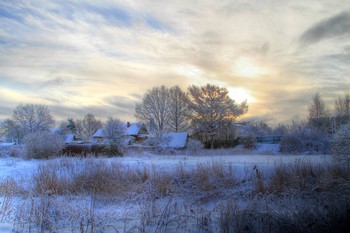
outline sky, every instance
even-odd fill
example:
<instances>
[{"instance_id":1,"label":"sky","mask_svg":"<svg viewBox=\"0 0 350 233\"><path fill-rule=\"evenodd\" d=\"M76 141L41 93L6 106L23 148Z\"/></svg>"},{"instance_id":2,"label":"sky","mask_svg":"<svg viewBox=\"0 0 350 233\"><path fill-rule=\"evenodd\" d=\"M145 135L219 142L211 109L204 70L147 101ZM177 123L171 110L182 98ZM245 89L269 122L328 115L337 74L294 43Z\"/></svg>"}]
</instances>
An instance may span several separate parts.
<instances>
[{"instance_id":1,"label":"sky","mask_svg":"<svg viewBox=\"0 0 350 233\"><path fill-rule=\"evenodd\" d=\"M69 118L81 119L90 112L102 120L110 116L126 121L135 121L134 113L135 103L140 103L145 92L152 87L163 85L170 87L177 85L185 90L191 85L201 86L209 83L228 88L230 97L239 103L246 99L250 110L241 120L262 120L272 124L304 119L313 94L319 92L324 101L332 107L335 99L350 92L350 0L250 0L184 0L164 1L156 0L88 1L0 0L0 119L10 118L15 107L21 104L46 104L57 122Z\"/></svg>"}]
</instances>

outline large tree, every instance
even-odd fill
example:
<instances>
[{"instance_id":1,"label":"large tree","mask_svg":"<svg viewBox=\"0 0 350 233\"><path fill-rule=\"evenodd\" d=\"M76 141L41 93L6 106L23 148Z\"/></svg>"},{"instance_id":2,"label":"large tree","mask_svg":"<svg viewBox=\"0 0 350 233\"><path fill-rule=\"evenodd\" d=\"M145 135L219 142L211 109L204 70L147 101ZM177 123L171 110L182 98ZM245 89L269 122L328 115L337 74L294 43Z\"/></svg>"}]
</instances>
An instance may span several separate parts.
<instances>
[{"instance_id":1,"label":"large tree","mask_svg":"<svg viewBox=\"0 0 350 233\"><path fill-rule=\"evenodd\" d=\"M312 101L310 105L309 106L309 120L312 119L320 119L325 117L329 114L328 113L326 109L325 104L321 97L319 93L317 93L312 97Z\"/></svg>"},{"instance_id":2,"label":"large tree","mask_svg":"<svg viewBox=\"0 0 350 233\"><path fill-rule=\"evenodd\" d=\"M204 133L206 137L206 141L210 143L210 147L213 148L213 144L215 139L223 124L228 121L234 121L238 117L242 115L247 112L248 108L247 102L245 101L240 104L238 104L228 96L229 91L225 88L214 85L208 84L200 87L192 85L188 88L189 100L189 105L191 112L191 117L192 123L195 128L195 130Z\"/></svg>"},{"instance_id":3,"label":"large tree","mask_svg":"<svg viewBox=\"0 0 350 233\"><path fill-rule=\"evenodd\" d=\"M312 127L316 128L324 132L326 132L330 131L331 126L331 122L329 118L329 113L321 96L318 92L313 97L312 95L312 100L309 106L309 115L308 119L309 123Z\"/></svg>"},{"instance_id":4,"label":"large tree","mask_svg":"<svg viewBox=\"0 0 350 233\"><path fill-rule=\"evenodd\" d=\"M90 113L87 113L84 118L81 122L82 130L82 136L86 139L90 138L98 129L102 128L102 122L98 119L95 118L94 114ZM80 123L78 123L77 126L77 131L79 131Z\"/></svg>"},{"instance_id":5,"label":"large tree","mask_svg":"<svg viewBox=\"0 0 350 233\"><path fill-rule=\"evenodd\" d=\"M13 121L18 125L20 132L21 130L21 135L25 135L31 133L48 130L54 127L55 122L49 111L48 107L46 105L36 104L25 104L27 105L19 104L15 109L13 113Z\"/></svg>"},{"instance_id":6,"label":"large tree","mask_svg":"<svg viewBox=\"0 0 350 233\"><path fill-rule=\"evenodd\" d=\"M335 116L338 124L345 124L350 122L350 96L349 94L345 94L343 98L341 97L337 98L339 99L335 101Z\"/></svg>"},{"instance_id":7,"label":"large tree","mask_svg":"<svg viewBox=\"0 0 350 233\"><path fill-rule=\"evenodd\" d=\"M19 141L23 136L18 124L17 124L11 119L7 119L0 123L0 133L8 142L12 142L14 141L19 142Z\"/></svg>"},{"instance_id":8,"label":"large tree","mask_svg":"<svg viewBox=\"0 0 350 233\"><path fill-rule=\"evenodd\" d=\"M140 120L146 122L150 122L154 123L156 130L160 132L164 132L168 126L170 121L170 102L169 89L163 85L159 87L155 87L151 89L146 92L141 103L137 103L135 107L135 117Z\"/></svg>"},{"instance_id":9,"label":"large tree","mask_svg":"<svg viewBox=\"0 0 350 233\"><path fill-rule=\"evenodd\" d=\"M170 106L169 110L170 115L169 124L171 130L176 132L183 131L187 131L189 127L189 113L190 113L188 105L189 102L187 94L181 90L179 86L175 86L171 88L170 88L169 92L170 98Z\"/></svg>"},{"instance_id":10,"label":"large tree","mask_svg":"<svg viewBox=\"0 0 350 233\"><path fill-rule=\"evenodd\" d=\"M126 130L126 126L125 123L120 120L116 118L110 117L108 117L108 118L103 129L103 133L106 138L112 143L114 143L119 144L122 136L124 135Z\"/></svg>"}]
</instances>

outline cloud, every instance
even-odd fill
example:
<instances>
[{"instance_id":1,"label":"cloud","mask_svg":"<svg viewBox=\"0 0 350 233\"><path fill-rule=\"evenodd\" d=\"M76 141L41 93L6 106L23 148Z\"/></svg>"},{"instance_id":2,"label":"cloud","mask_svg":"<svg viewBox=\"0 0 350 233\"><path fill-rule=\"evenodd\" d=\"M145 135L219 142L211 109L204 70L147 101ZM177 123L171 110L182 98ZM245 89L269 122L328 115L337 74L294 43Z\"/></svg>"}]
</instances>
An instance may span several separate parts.
<instances>
[{"instance_id":1,"label":"cloud","mask_svg":"<svg viewBox=\"0 0 350 233\"><path fill-rule=\"evenodd\" d=\"M303 107L308 101L308 93L323 90L330 99L346 88L349 77L349 60L350 44L338 29L327 29L328 22L336 21L346 32L347 28L344 16L347 20L350 14L343 10L348 8L336 0L322 1L292 1L287 4L270 0L251 2L243 0L204 1L170 1L166 3L159 1L72 1L68 4L64 1L47 1L43 4L25 0L20 0L15 3L11 1L0 1L0 76L4 99L15 107L22 99L29 103L36 102L48 104L57 118L64 119L71 114L80 119L89 111L102 118L109 115L118 116L128 121L133 116L134 104L142 100L143 93L154 86L165 85L169 86L178 85L185 90L190 84L201 85L209 82L232 88L242 88L252 95L256 102L250 104L249 116L263 116L267 119L286 119L304 111ZM232 71L239 60L248 61L244 70L255 77L243 77ZM337 43L324 39L329 35L337 35ZM312 46L299 46L302 43L308 44L323 40ZM328 14L334 17L322 21ZM317 32L322 36L318 41ZM255 70L262 70L265 72L252 72Z\"/></svg>"},{"instance_id":2,"label":"cloud","mask_svg":"<svg viewBox=\"0 0 350 233\"><path fill-rule=\"evenodd\" d=\"M306 45L314 43L316 43L325 39L332 38L340 36L347 36L347 34L350 38L350 12L343 12L339 14L337 14L337 15L317 23L303 33L299 39L301 43Z\"/></svg>"},{"instance_id":3,"label":"cloud","mask_svg":"<svg viewBox=\"0 0 350 233\"><path fill-rule=\"evenodd\" d=\"M45 88L48 87L56 87L60 86L64 84L64 78L60 77L55 78L51 79L50 79L46 81L41 82L41 83L38 88L39 89Z\"/></svg>"}]
</instances>

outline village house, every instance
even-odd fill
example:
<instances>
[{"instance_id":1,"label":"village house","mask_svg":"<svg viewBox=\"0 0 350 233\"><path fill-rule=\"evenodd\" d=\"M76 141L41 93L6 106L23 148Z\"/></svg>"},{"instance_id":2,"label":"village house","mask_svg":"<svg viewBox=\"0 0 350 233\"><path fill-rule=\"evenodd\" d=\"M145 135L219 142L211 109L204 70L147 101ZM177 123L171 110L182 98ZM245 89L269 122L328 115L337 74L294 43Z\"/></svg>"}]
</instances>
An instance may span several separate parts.
<instances>
[{"instance_id":1,"label":"village house","mask_svg":"<svg viewBox=\"0 0 350 233\"><path fill-rule=\"evenodd\" d=\"M143 142L147 138L149 134L146 126L142 123L133 123L127 122L125 126L126 127L125 132L122 136L124 138L125 144L130 144L139 143ZM105 137L104 133L102 128L96 131L92 137L94 142L100 144L104 143Z\"/></svg>"}]
</instances>

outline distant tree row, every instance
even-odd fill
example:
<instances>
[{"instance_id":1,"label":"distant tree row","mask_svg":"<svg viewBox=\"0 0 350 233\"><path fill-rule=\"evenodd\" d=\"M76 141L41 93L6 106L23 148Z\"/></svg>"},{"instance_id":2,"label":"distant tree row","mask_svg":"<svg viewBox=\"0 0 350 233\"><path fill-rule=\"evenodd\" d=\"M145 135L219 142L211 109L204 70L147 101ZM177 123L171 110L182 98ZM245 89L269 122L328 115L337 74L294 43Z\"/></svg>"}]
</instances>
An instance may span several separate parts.
<instances>
[{"instance_id":1,"label":"distant tree row","mask_svg":"<svg viewBox=\"0 0 350 233\"><path fill-rule=\"evenodd\" d=\"M339 97L334 103L334 109L333 114L327 107L320 94L316 93L312 98L312 102L309 106L309 111L308 122L311 126L320 130L326 133L333 133L337 131L342 125L347 124L350 120L350 95L346 93L343 97Z\"/></svg>"},{"instance_id":2,"label":"distant tree row","mask_svg":"<svg viewBox=\"0 0 350 233\"><path fill-rule=\"evenodd\" d=\"M186 92L182 91L178 86L168 88L164 86L155 87L149 90L145 93L141 102L136 104L135 111L135 117L139 120L149 125L149 130L161 134L167 132L189 131L209 147L213 148L215 142L222 141L232 141L234 137L234 131L233 124L236 118L247 112L248 108L246 101L240 104L238 104L228 96L228 89L214 85L209 84L202 86L190 86ZM9 139L22 143L23 139L26 135L53 129L55 122L46 105L32 104L20 104L14 109L12 117L2 122L0 126L2 136ZM105 123L95 117L92 113L87 113L83 119L77 119L69 118L60 124L59 128L66 133L70 132L79 135L83 140L87 140L99 129L104 127L104 132L112 141L116 141L116 135L123 131L122 127L124 124L118 119L110 117Z\"/></svg>"},{"instance_id":3,"label":"distant tree row","mask_svg":"<svg viewBox=\"0 0 350 233\"><path fill-rule=\"evenodd\" d=\"M5 137L16 141L21 143L25 135L42 131L49 130L53 128L55 124L55 122L47 106L38 104L25 104L27 105L20 104L14 109L12 117L3 121L0 126L1 134Z\"/></svg>"}]
</instances>

